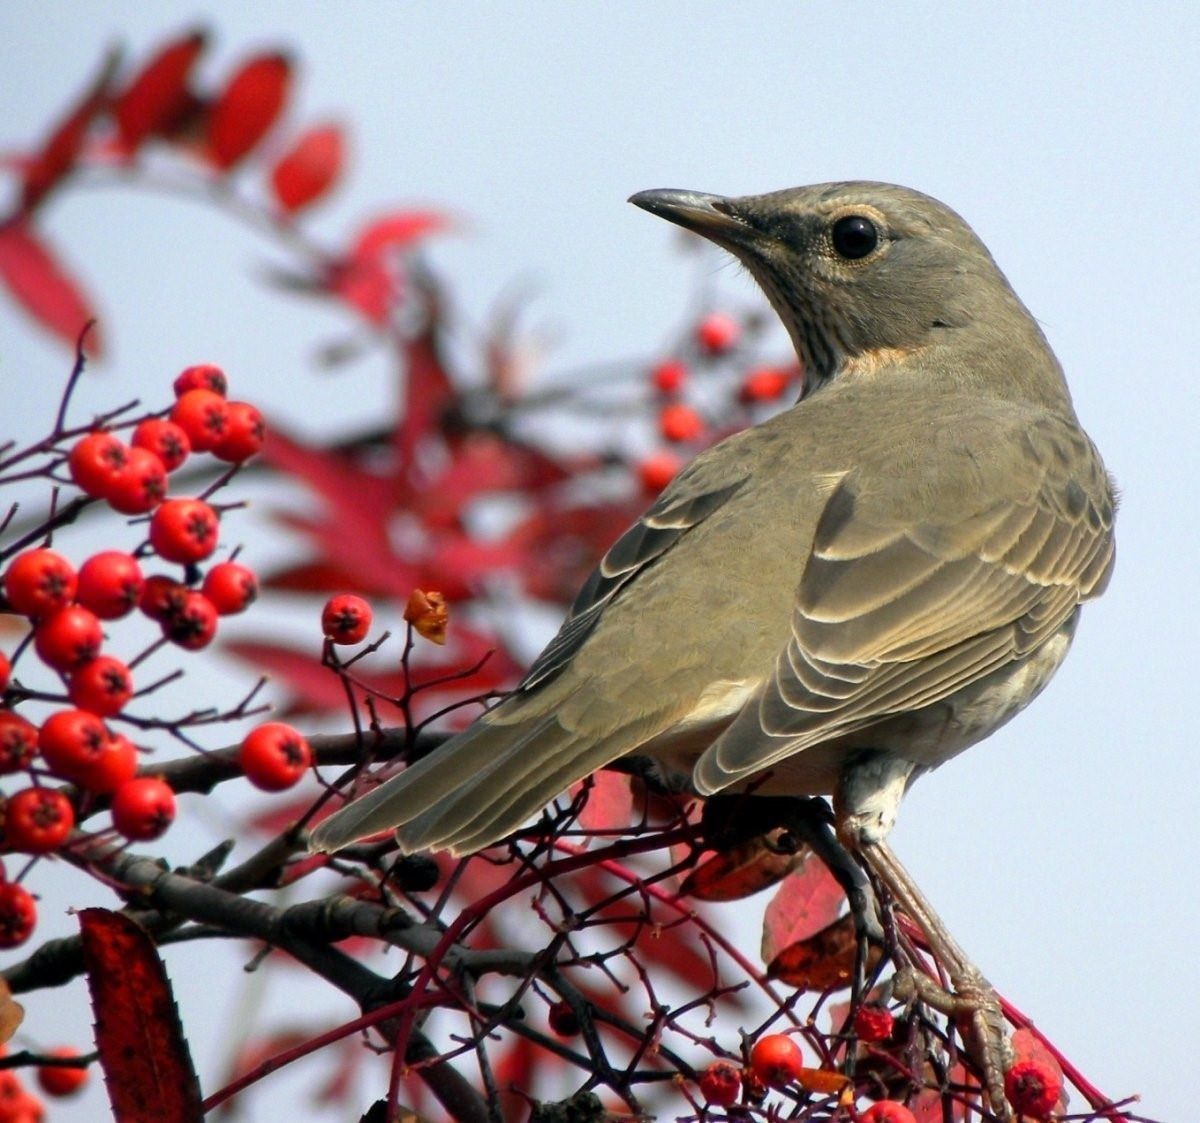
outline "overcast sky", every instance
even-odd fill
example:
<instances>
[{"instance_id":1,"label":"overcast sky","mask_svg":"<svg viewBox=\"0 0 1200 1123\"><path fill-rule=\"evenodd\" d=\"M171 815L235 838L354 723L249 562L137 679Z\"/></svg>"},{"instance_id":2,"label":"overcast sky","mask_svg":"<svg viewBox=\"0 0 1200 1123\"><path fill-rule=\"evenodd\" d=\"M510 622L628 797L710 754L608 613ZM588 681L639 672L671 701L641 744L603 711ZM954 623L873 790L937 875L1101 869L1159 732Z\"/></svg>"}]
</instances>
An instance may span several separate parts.
<instances>
[{"instance_id":1,"label":"overcast sky","mask_svg":"<svg viewBox=\"0 0 1200 1123\"><path fill-rule=\"evenodd\" d=\"M894 845L984 971L1110 1095L1144 1092L1143 1112L1164 1121L1195 1114L1194 934L1200 921L1195 844L1199 754L1184 705L1195 690L1198 432L1197 356L1198 10L1194 4L524 4L518 5L81 3L10 0L0 6L1 150L35 139L116 40L137 56L205 11L218 39L205 65L218 75L253 47L289 46L302 62L297 119L343 118L354 131L354 168L347 186L314 222L332 240L386 205L416 202L446 208L466 221L432 255L475 323L514 282L537 282L536 315L560 340L549 373L597 360L650 354L679 322L693 290L671 229L624 202L637 189L672 185L739 195L829 179L868 178L905 183L943 199L972 222L1048 335L1068 374L1079 414L1122 487L1118 567L1108 594L1085 612L1073 654L1048 692L1019 720L914 788L902 813ZM264 247L199 208L110 191L66 198L45 216L50 234L100 297L114 347L97 402L150 392L187 361L216 357L236 375L239 392L299 428L358 423L391 399L386 369L368 361L331 380L312 370L310 355L340 321L257 283ZM0 299L0 371L5 435L41 420L66 368L63 351L44 342ZM206 1079L220 1051L202 1015L234 1016L193 978L199 951L170 954ZM29 999L28 1031L41 1040L83 1035L90 1019L81 987ZM60 1123L97 1118L96 1099L54 1113ZM753 292L735 269L715 275L742 302ZM61 871L69 904L79 875Z\"/></svg>"}]
</instances>

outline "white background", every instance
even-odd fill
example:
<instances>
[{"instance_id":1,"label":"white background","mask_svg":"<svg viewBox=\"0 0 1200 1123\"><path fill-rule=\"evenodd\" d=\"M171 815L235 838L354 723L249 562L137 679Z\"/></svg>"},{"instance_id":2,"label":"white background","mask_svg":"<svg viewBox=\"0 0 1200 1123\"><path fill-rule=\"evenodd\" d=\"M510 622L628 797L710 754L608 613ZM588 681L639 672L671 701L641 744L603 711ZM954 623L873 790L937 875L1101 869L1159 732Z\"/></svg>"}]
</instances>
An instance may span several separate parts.
<instances>
[{"instance_id":1,"label":"white background","mask_svg":"<svg viewBox=\"0 0 1200 1123\"><path fill-rule=\"evenodd\" d=\"M429 203L462 216L463 232L437 245L432 258L457 294L464 325L477 324L516 281L537 282L539 318L558 335L549 372L618 356L650 356L680 319L692 290L670 229L623 202L633 190L667 185L738 194L831 179L870 178L906 183L946 200L973 224L1045 328L1068 373L1079 413L1123 488L1117 573L1106 598L1086 611L1073 655L1045 696L1022 718L912 791L895 836L896 847L979 964L1108 1093L1144 1092L1143 1113L1164 1121L1189 1117L1195 1089L1196 751L1190 718L1197 629L1197 248L1197 10L1193 4L889 4L425 5L207 4L218 40L205 65L215 78L252 48L290 46L303 64L296 119L343 118L354 130L354 169L347 188L315 218L316 229L334 241L372 212L397 203ZM265 247L203 208L111 190L65 197L46 213L43 225L100 299L113 349L85 402L162 396L167 380L186 362L216 358L233 373L239 391L294 427L315 433L360 423L388 403L394 390L382 363L362 363L332 378L314 371L310 354L342 321L257 283ZM106 43L122 41L136 57L197 17L194 4L8 2L0 7L1 148L32 143L94 68ZM68 362L0 300L0 382L5 435L44 425ZM169 955L206 1087L212 1087L233 1006L192 947ZM84 1038L89 1016L81 987L29 999L28 1034L41 1043ZM284 1075L251 1103L250 1118L341 1119L292 1102ZM78 875L44 868L38 876L62 878L62 901L45 930L72 930L64 905L99 900ZM106 1111L98 1091L84 1105L53 1109L55 1121L97 1119ZM718 279L741 300L751 299L749 281L726 268ZM195 854L199 839L174 838L180 856ZM295 995L320 1003L324 991L298 987Z\"/></svg>"}]
</instances>

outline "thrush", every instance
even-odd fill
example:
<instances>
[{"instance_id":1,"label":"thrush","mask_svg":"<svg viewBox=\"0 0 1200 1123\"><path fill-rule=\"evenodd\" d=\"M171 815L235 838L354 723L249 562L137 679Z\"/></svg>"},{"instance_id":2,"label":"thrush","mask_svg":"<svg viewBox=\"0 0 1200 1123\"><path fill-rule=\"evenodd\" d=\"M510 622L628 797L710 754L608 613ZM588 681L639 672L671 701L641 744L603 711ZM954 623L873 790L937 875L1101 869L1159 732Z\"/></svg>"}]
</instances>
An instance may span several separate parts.
<instances>
[{"instance_id":1,"label":"thrush","mask_svg":"<svg viewBox=\"0 0 1200 1123\"><path fill-rule=\"evenodd\" d=\"M606 554L577 596L561 628L512 695L442 747L333 815L313 833L313 848L328 850L391 827L405 850L477 851L519 827L570 784L626 754L648 754L703 796L750 790L759 795L832 795L838 833L937 941L965 993L981 980L941 925L885 844L902 796L914 779L974 744L1017 714L1043 689L1068 653L1083 602L1104 591L1114 564L1114 490L1100 457L1076 418L1063 372L1037 324L971 228L946 205L913 190L881 183L848 181L735 198L678 190L645 191L630 202L709 239L735 256L757 281L790 335L804 370L805 390L794 407L699 454Z\"/></svg>"}]
</instances>

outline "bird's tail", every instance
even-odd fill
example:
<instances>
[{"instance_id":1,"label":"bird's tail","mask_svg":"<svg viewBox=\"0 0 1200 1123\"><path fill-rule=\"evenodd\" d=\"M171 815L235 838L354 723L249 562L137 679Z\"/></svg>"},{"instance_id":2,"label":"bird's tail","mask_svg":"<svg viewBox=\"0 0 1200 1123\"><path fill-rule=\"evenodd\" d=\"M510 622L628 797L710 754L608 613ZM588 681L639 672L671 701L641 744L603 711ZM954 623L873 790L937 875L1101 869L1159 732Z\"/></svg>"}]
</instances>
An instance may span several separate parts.
<instances>
[{"instance_id":1,"label":"bird's tail","mask_svg":"<svg viewBox=\"0 0 1200 1123\"><path fill-rule=\"evenodd\" d=\"M334 851L364 837L395 827L403 850L447 849L460 854L483 848L519 827L566 787L619 755L608 738L586 748L551 715L530 722L525 728L481 720L421 760L332 815L312 832L311 850Z\"/></svg>"}]
</instances>

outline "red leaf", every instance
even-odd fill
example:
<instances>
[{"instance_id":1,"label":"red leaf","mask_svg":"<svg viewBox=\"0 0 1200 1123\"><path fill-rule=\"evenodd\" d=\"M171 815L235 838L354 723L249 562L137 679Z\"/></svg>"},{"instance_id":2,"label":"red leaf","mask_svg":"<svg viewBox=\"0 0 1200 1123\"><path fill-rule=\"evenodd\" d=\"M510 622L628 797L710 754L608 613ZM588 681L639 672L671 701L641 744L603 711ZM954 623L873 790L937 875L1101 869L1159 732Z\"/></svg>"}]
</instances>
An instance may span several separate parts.
<instances>
[{"instance_id":1,"label":"red leaf","mask_svg":"<svg viewBox=\"0 0 1200 1123\"><path fill-rule=\"evenodd\" d=\"M83 955L96 1025L96 1041L115 1120L201 1123L203 1116L199 1087L166 971L148 934L128 917L105 909L89 908L79 912Z\"/></svg>"},{"instance_id":2,"label":"red leaf","mask_svg":"<svg viewBox=\"0 0 1200 1123\"><path fill-rule=\"evenodd\" d=\"M0 226L0 278L18 303L35 319L56 336L74 346L84 326L96 317L91 304L45 243L37 236L24 218L16 218ZM86 349L94 358L101 353L100 333L94 328L87 335Z\"/></svg>"},{"instance_id":3,"label":"red leaf","mask_svg":"<svg viewBox=\"0 0 1200 1123\"><path fill-rule=\"evenodd\" d=\"M119 63L119 54L114 50L107 54L96 77L35 155L26 162L22 190L22 210L28 212L38 205L50 190L54 187L74 168L92 121L108 102L109 88Z\"/></svg>"},{"instance_id":4,"label":"red leaf","mask_svg":"<svg viewBox=\"0 0 1200 1123\"><path fill-rule=\"evenodd\" d=\"M633 800L629 776L606 770L601 770L590 776L590 788L585 805L579 816L578 824L586 830L605 831L622 830L628 828L633 820ZM570 788L570 799L574 800L587 781L581 781Z\"/></svg>"},{"instance_id":5,"label":"red leaf","mask_svg":"<svg viewBox=\"0 0 1200 1123\"><path fill-rule=\"evenodd\" d=\"M731 850L715 854L704 861L686 877L679 890L679 894L709 901L728 901L746 898L781 880L803 863L804 854L781 854L767 848L761 839L755 839Z\"/></svg>"},{"instance_id":6,"label":"red leaf","mask_svg":"<svg viewBox=\"0 0 1200 1123\"><path fill-rule=\"evenodd\" d=\"M399 211L386 214L372 221L360 231L350 253L351 260L359 261L375 259L390 251L407 248L425 236L448 228L450 223L446 216L435 212L411 211Z\"/></svg>"},{"instance_id":7,"label":"red leaf","mask_svg":"<svg viewBox=\"0 0 1200 1123\"><path fill-rule=\"evenodd\" d=\"M122 149L131 155L146 138L166 130L187 107L191 96L188 89L188 81L194 66L207 44L207 36L204 30L198 29L165 45L149 60L116 101L114 112Z\"/></svg>"},{"instance_id":8,"label":"red leaf","mask_svg":"<svg viewBox=\"0 0 1200 1123\"><path fill-rule=\"evenodd\" d=\"M769 978L777 978L801 991L825 991L845 988L851 984L857 947L857 940L852 916L846 915L805 939L800 940L784 948L769 962L767 973ZM883 949L873 944L868 947L866 970L872 971L883 956Z\"/></svg>"},{"instance_id":9,"label":"red leaf","mask_svg":"<svg viewBox=\"0 0 1200 1123\"><path fill-rule=\"evenodd\" d=\"M283 210L292 213L310 204L328 191L340 174L344 163L344 142L342 129L335 124L311 129L299 137L288 152L279 161L271 173L271 183L276 197Z\"/></svg>"},{"instance_id":10,"label":"red leaf","mask_svg":"<svg viewBox=\"0 0 1200 1123\"><path fill-rule=\"evenodd\" d=\"M762 956L764 962L771 962L783 949L824 929L837 918L845 899L844 891L822 862L809 851L802 867L787 878L767 907L764 917Z\"/></svg>"},{"instance_id":11,"label":"red leaf","mask_svg":"<svg viewBox=\"0 0 1200 1123\"><path fill-rule=\"evenodd\" d=\"M412 471L415 465L417 448L423 438L434 430L455 394L450 378L442 362L434 333L427 330L409 341L406 347L406 357L403 418L396 428L395 438L402 471Z\"/></svg>"},{"instance_id":12,"label":"red leaf","mask_svg":"<svg viewBox=\"0 0 1200 1123\"><path fill-rule=\"evenodd\" d=\"M248 154L265 136L279 117L289 93L292 75L290 58L281 52L256 56L245 63L234 75L214 103L208 125L208 157L220 170L227 170Z\"/></svg>"}]
</instances>

